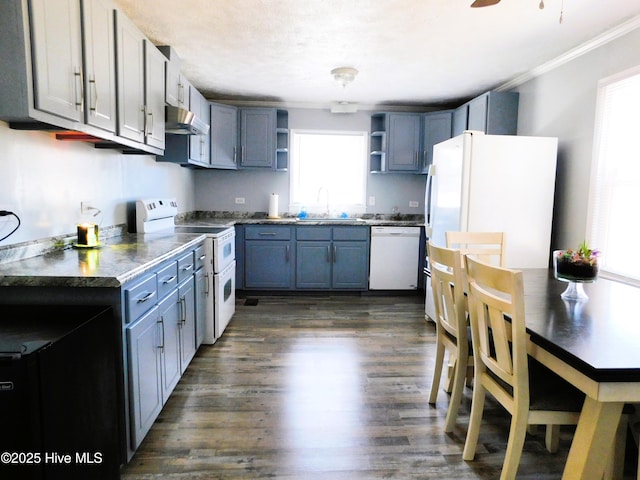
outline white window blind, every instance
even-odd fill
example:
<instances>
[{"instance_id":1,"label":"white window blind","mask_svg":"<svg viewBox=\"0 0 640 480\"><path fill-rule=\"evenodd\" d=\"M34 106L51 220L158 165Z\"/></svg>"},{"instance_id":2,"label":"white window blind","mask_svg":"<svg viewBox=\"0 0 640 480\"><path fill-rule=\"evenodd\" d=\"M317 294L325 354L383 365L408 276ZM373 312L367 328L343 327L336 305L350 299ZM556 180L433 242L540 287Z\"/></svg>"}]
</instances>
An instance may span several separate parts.
<instances>
[{"instance_id":1,"label":"white window blind","mask_svg":"<svg viewBox=\"0 0 640 480\"><path fill-rule=\"evenodd\" d=\"M290 179L290 209L295 212L304 206L309 212L325 212L328 206L332 213L356 213L364 210L366 189L367 157L367 147L368 137L367 132L353 132L311 131L291 130L291 143L292 157Z\"/></svg>"},{"instance_id":2,"label":"white window blind","mask_svg":"<svg viewBox=\"0 0 640 480\"><path fill-rule=\"evenodd\" d=\"M638 141L640 134L640 67L601 81L599 87L594 149L594 166L592 173L589 220L591 245L601 251L599 262L602 273L640 283L640 258L636 246L640 240L640 224L638 211L640 206L640 148Z\"/></svg>"}]
</instances>

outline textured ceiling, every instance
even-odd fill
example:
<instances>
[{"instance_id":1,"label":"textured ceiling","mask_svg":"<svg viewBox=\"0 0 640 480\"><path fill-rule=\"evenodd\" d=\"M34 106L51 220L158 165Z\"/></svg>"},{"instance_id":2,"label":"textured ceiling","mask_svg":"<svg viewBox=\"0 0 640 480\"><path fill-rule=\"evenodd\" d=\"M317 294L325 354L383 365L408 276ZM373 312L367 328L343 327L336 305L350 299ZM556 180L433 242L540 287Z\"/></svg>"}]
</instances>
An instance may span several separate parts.
<instances>
[{"instance_id":1,"label":"textured ceiling","mask_svg":"<svg viewBox=\"0 0 640 480\"><path fill-rule=\"evenodd\" d=\"M544 0L545 9L539 9L540 0L503 0L495 6L471 9L470 0L116 0L117 4L156 45L172 45L181 60L182 72L208 99L274 101L295 104L327 104L334 101L346 101L369 105L445 105L469 98L518 77L628 20L635 24L640 11L640 0ZM360 72L352 84L344 88L334 82L330 70L342 66L356 67ZM563 22L558 22L563 9Z\"/></svg>"}]
</instances>

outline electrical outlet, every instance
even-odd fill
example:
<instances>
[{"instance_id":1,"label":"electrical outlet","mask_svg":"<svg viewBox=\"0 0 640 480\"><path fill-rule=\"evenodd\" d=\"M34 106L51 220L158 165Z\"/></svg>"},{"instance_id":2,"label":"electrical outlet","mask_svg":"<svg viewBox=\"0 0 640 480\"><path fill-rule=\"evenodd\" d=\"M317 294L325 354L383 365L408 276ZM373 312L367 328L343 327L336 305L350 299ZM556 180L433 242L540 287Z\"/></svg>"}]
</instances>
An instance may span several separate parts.
<instances>
[{"instance_id":1,"label":"electrical outlet","mask_svg":"<svg viewBox=\"0 0 640 480\"><path fill-rule=\"evenodd\" d=\"M235 203L238 204L245 204L245 197L236 197L235 199Z\"/></svg>"},{"instance_id":2,"label":"electrical outlet","mask_svg":"<svg viewBox=\"0 0 640 480\"><path fill-rule=\"evenodd\" d=\"M368 203L369 206L375 206L375 196L369 196Z\"/></svg>"},{"instance_id":3,"label":"electrical outlet","mask_svg":"<svg viewBox=\"0 0 640 480\"><path fill-rule=\"evenodd\" d=\"M415 208L419 207L419 202L417 201L409 201L409 207Z\"/></svg>"}]
</instances>

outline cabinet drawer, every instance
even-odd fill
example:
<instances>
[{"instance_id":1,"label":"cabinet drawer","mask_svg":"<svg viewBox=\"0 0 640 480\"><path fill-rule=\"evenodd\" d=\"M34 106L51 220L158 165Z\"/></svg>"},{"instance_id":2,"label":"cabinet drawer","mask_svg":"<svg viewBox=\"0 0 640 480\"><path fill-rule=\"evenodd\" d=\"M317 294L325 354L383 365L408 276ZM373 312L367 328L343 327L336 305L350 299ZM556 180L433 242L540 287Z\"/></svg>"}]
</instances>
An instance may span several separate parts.
<instances>
[{"instance_id":1,"label":"cabinet drawer","mask_svg":"<svg viewBox=\"0 0 640 480\"><path fill-rule=\"evenodd\" d=\"M333 240L344 240L348 241L351 240L356 241L367 240L370 235L370 231L369 227L349 226L340 226L333 228Z\"/></svg>"},{"instance_id":2,"label":"cabinet drawer","mask_svg":"<svg viewBox=\"0 0 640 480\"><path fill-rule=\"evenodd\" d=\"M248 240L289 240L291 237L291 228L288 226L245 226L245 238Z\"/></svg>"},{"instance_id":3,"label":"cabinet drawer","mask_svg":"<svg viewBox=\"0 0 640 480\"><path fill-rule=\"evenodd\" d=\"M157 282L156 273L145 278L135 285L129 288L125 289L125 297L126 319L127 323L134 321L156 304L158 299Z\"/></svg>"},{"instance_id":4,"label":"cabinet drawer","mask_svg":"<svg viewBox=\"0 0 640 480\"><path fill-rule=\"evenodd\" d=\"M328 226L303 226L299 227L296 227L296 240L331 240L331 235L332 227Z\"/></svg>"},{"instance_id":5,"label":"cabinet drawer","mask_svg":"<svg viewBox=\"0 0 640 480\"><path fill-rule=\"evenodd\" d=\"M205 249L204 245L197 247L194 251L195 270L202 268L205 264L206 255L205 254Z\"/></svg>"},{"instance_id":6,"label":"cabinet drawer","mask_svg":"<svg viewBox=\"0 0 640 480\"><path fill-rule=\"evenodd\" d=\"M178 271L177 262L174 261L158 271L157 275L158 291L158 298L161 299L177 286L178 282Z\"/></svg>"},{"instance_id":7,"label":"cabinet drawer","mask_svg":"<svg viewBox=\"0 0 640 480\"><path fill-rule=\"evenodd\" d=\"M189 252L178 259L178 284L184 280L195 271L194 266L194 251Z\"/></svg>"}]
</instances>

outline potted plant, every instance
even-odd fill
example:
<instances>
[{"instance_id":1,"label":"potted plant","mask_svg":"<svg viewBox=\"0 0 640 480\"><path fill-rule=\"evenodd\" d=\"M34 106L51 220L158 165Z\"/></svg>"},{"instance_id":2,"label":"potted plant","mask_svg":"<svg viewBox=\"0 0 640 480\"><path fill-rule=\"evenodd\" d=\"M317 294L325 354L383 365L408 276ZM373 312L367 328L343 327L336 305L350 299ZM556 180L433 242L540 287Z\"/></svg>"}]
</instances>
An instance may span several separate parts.
<instances>
[{"instance_id":1,"label":"potted plant","mask_svg":"<svg viewBox=\"0 0 640 480\"><path fill-rule=\"evenodd\" d=\"M557 250L553 252L554 276L559 280L569 282L567 289L561 296L566 299L584 299L588 298L581 286L581 283L592 282L597 278L598 272L598 251L590 248L585 240L579 246L577 250L568 249L564 250Z\"/></svg>"}]
</instances>

